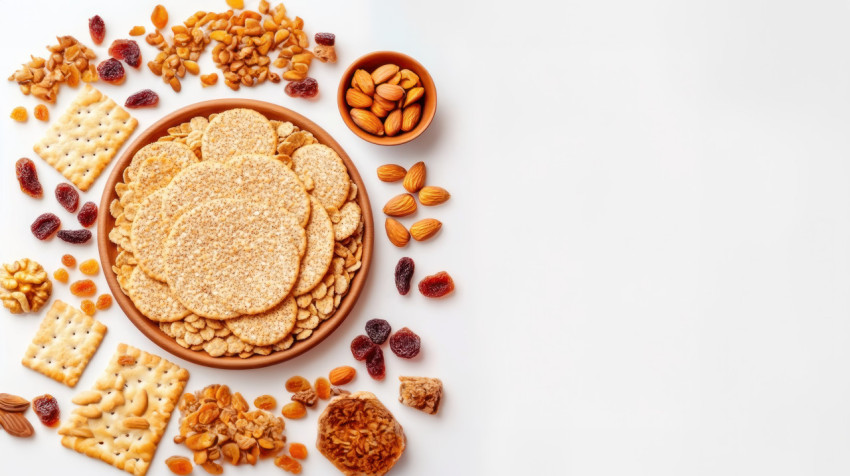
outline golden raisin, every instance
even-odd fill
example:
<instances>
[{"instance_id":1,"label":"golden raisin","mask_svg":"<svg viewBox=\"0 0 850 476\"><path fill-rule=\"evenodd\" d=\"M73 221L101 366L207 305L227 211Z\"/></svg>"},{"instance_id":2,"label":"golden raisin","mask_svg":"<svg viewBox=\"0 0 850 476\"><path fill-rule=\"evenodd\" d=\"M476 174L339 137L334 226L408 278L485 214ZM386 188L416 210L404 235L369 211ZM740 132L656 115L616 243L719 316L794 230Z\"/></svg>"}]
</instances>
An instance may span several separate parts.
<instances>
[{"instance_id":1,"label":"golden raisin","mask_svg":"<svg viewBox=\"0 0 850 476\"><path fill-rule=\"evenodd\" d=\"M37 120L44 121L49 120L49 112L46 106L42 104L40 104L34 107L34 116Z\"/></svg>"},{"instance_id":2,"label":"golden raisin","mask_svg":"<svg viewBox=\"0 0 850 476\"><path fill-rule=\"evenodd\" d=\"M151 16L151 20L155 27L159 29L163 28L167 25L168 19L168 15L167 11L163 5L157 4L154 9Z\"/></svg>"},{"instance_id":3,"label":"golden raisin","mask_svg":"<svg viewBox=\"0 0 850 476\"><path fill-rule=\"evenodd\" d=\"M330 384L328 380L324 377L318 377L315 382L315 388L318 398L325 400L330 399Z\"/></svg>"},{"instance_id":4,"label":"golden raisin","mask_svg":"<svg viewBox=\"0 0 850 476\"><path fill-rule=\"evenodd\" d=\"M77 281L71 284L70 289L73 295L80 297L91 297L96 294L97 288L94 282L90 279L86 279Z\"/></svg>"},{"instance_id":5,"label":"golden raisin","mask_svg":"<svg viewBox=\"0 0 850 476\"><path fill-rule=\"evenodd\" d=\"M88 299L84 299L81 303L81 310L86 314L90 316L94 315L96 311L95 303Z\"/></svg>"},{"instance_id":6,"label":"golden raisin","mask_svg":"<svg viewBox=\"0 0 850 476\"><path fill-rule=\"evenodd\" d=\"M276 402L275 398L269 395L261 395L255 399L254 404L257 408L265 410L273 410L276 406Z\"/></svg>"},{"instance_id":7,"label":"golden raisin","mask_svg":"<svg viewBox=\"0 0 850 476\"><path fill-rule=\"evenodd\" d=\"M13 120L20 122L25 122L28 118L28 114L26 108L22 107L23 106L18 106L13 109L10 116Z\"/></svg>"},{"instance_id":8,"label":"golden raisin","mask_svg":"<svg viewBox=\"0 0 850 476\"><path fill-rule=\"evenodd\" d=\"M232 8L237 9L243 9L244 7L244 0L226 0L227 5Z\"/></svg>"},{"instance_id":9,"label":"golden raisin","mask_svg":"<svg viewBox=\"0 0 850 476\"><path fill-rule=\"evenodd\" d=\"M166 459L166 464L171 472L177 475L184 476L190 474L193 470L193 466L191 462L188 458L181 456L172 456Z\"/></svg>"},{"instance_id":10,"label":"golden raisin","mask_svg":"<svg viewBox=\"0 0 850 476\"><path fill-rule=\"evenodd\" d=\"M108 294L102 294L97 298L96 305L96 309L101 310L105 310L111 307L112 303L112 296Z\"/></svg>"},{"instance_id":11,"label":"golden raisin","mask_svg":"<svg viewBox=\"0 0 850 476\"><path fill-rule=\"evenodd\" d=\"M63 265L73 268L76 264L76 260L75 257L69 254L64 254L61 260Z\"/></svg>"},{"instance_id":12,"label":"golden raisin","mask_svg":"<svg viewBox=\"0 0 850 476\"><path fill-rule=\"evenodd\" d=\"M307 415L306 408L301 402L293 401L283 406L282 411L282 415L287 418L292 419L298 419L302 418Z\"/></svg>"},{"instance_id":13,"label":"golden raisin","mask_svg":"<svg viewBox=\"0 0 850 476\"><path fill-rule=\"evenodd\" d=\"M53 273L53 277L58 281L63 283L67 283L69 279L69 275L68 272L64 268L60 268Z\"/></svg>"},{"instance_id":14,"label":"golden raisin","mask_svg":"<svg viewBox=\"0 0 850 476\"><path fill-rule=\"evenodd\" d=\"M145 34L146 30L144 26L137 25L132 28L129 33L130 36L139 36Z\"/></svg>"},{"instance_id":15,"label":"golden raisin","mask_svg":"<svg viewBox=\"0 0 850 476\"><path fill-rule=\"evenodd\" d=\"M286 390L290 392L295 393L300 391L309 390L311 387L309 381L305 378L301 376L293 376L286 381L285 386Z\"/></svg>"},{"instance_id":16,"label":"golden raisin","mask_svg":"<svg viewBox=\"0 0 850 476\"><path fill-rule=\"evenodd\" d=\"M92 276L96 275L99 271L99 265L96 259L89 259L81 263L79 268L82 273L88 275Z\"/></svg>"},{"instance_id":17,"label":"golden raisin","mask_svg":"<svg viewBox=\"0 0 850 476\"><path fill-rule=\"evenodd\" d=\"M279 455L274 461L275 465L288 472L295 474L301 474L301 465L298 461L287 455Z\"/></svg>"},{"instance_id":18,"label":"golden raisin","mask_svg":"<svg viewBox=\"0 0 850 476\"><path fill-rule=\"evenodd\" d=\"M211 73L209 74L200 76L200 80L203 87L205 87L213 85L218 81L218 77L217 73Z\"/></svg>"},{"instance_id":19,"label":"golden raisin","mask_svg":"<svg viewBox=\"0 0 850 476\"><path fill-rule=\"evenodd\" d=\"M300 443L291 443L289 450L290 454L293 458L300 459L304 459L307 457L308 453L307 449L305 445Z\"/></svg>"}]
</instances>

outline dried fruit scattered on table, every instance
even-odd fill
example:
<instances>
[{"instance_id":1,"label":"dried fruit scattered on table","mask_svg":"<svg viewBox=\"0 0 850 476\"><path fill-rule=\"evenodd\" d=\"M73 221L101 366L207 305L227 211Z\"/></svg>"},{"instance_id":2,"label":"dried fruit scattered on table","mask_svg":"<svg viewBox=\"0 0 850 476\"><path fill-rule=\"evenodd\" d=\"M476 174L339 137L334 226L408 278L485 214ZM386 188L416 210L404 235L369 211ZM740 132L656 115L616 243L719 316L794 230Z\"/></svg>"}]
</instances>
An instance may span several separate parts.
<instances>
[{"instance_id":1,"label":"dried fruit scattered on table","mask_svg":"<svg viewBox=\"0 0 850 476\"><path fill-rule=\"evenodd\" d=\"M14 120L18 122L25 122L28 118L28 113L26 108L21 106L16 107L11 111L10 117Z\"/></svg>"},{"instance_id":2,"label":"dried fruit scattered on table","mask_svg":"<svg viewBox=\"0 0 850 476\"><path fill-rule=\"evenodd\" d=\"M318 377L315 382L315 388L317 397L323 400L326 400L330 398L330 390L331 390L329 381L324 377Z\"/></svg>"},{"instance_id":3,"label":"dried fruit scattered on table","mask_svg":"<svg viewBox=\"0 0 850 476\"><path fill-rule=\"evenodd\" d=\"M334 46L335 42L335 36L333 33L322 32L316 33L314 38L316 43L320 45L329 46Z\"/></svg>"},{"instance_id":4,"label":"dried fruit scattered on table","mask_svg":"<svg viewBox=\"0 0 850 476\"><path fill-rule=\"evenodd\" d=\"M68 212L72 213L76 212L79 204L79 195L75 188L71 185L66 183L59 183L55 190L55 196L57 200Z\"/></svg>"},{"instance_id":5,"label":"dried fruit scattered on table","mask_svg":"<svg viewBox=\"0 0 850 476\"><path fill-rule=\"evenodd\" d=\"M374 380L384 380L386 373L385 365L382 348L375 346L374 351L367 356L366 363L368 373Z\"/></svg>"},{"instance_id":6,"label":"dried fruit scattered on table","mask_svg":"<svg viewBox=\"0 0 850 476\"><path fill-rule=\"evenodd\" d=\"M141 53L138 45L136 41L132 40L119 39L112 42L108 50L109 55L116 59L122 60L132 67L137 68L141 65Z\"/></svg>"},{"instance_id":7,"label":"dried fruit scattered on table","mask_svg":"<svg viewBox=\"0 0 850 476\"><path fill-rule=\"evenodd\" d=\"M309 381L305 378L301 376L295 376L291 377L286 381L285 386L286 390L293 393L309 389L311 388Z\"/></svg>"},{"instance_id":8,"label":"dried fruit scattered on table","mask_svg":"<svg viewBox=\"0 0 850 476\"><path fill-rule=\"evenodd\" d=\"M293 474L300 474L302 470L301 464L293 458L287 455L281 455L276 457L274 461L275 465L279 467L284 470Z\"/></svg>"},{"instance_id":9,"label":"dried fruit scattered on table","mask_svg":"<svg viewBox=\"0 0 850 476\"><path fill-rule=\"evenodd\" d=\"M81 230L60 230L57 234L58 238L68 243L77 244L83 244L89 241L92 237L92 233L88 230L83 229Z\"/></svg>"},{"instance_id":10,"label":"dried fruit scattered on table","mask_svg":"<svg viewBox=\"0 0 850 476\"><path fill-rule=\"evenodd\" d=\"M391 326L385 319L372 319L366 322L365 328L368 336L374 344L383 344L389 336L391 332Z\"/></svg>"},{"instance_id":11,"label":"dried fruit scattered on table","mask_svg":"<svg viewBox=\"0 0 850 476\"><path fill-rule=\"evenodd\" d=\"M395 269L395 282L398 292L402 295L406 295L410 290L410 286L415 267L414 261L408 257L403 257L398 262Z\"/></svg>"},{"instance_id":12,"label":"dried fruit scattered on table","mask_svg":"<svg viewBox=\"0 0 850 476\"><path fill-rule=\"evenodd\" d=\"M105 81L114 84L120 84L124 81L125 77L124 69L120 61L114 58L110 58L97 65L97 71L100 78Z\"/></svg>"},{"instance_id":13,"label":"dried fruit scattered on table","mask_svg":"<svg viewBox=\"0 0 850 476\"><path fill-rule=\"evenodd\" d=\"M34 198L41 198L43 195L43 189L39 181L36 169L32 160L28 158L21 158L16 163L16 174L20 187L21 191Z\"/></svg>"},{"instance_id":14,"label":"dried fruit scattered on table","mask_svg":"<svg viewBox=\"0 0 850 476\"><path fill-rule=\"evenodd\" d=\"M58 281L63 283L67 283L69 279L69 275L66 269L62 268L60 268L53 273L53 277Z\"/></svg>"},{"instance_id":15,"label":"dried fruit scattered on table","mask_svg":"<svg viewBox=\"0 0 850 476\"><path fill-rule=\"evenodd\" d=\"M454 283L450 275L446 271L442 271L433 275L427 276L420 281L418 286L420 293L427 297L434 298L442 297L449 294L454 291L455 287Z\"/></svg>"},{"instance_id":16,"label":"dried fruit scattered on table","mask_svg":"<svg viewBox=\"0 0 850 476\"><path fill-rule=\"evenodd\" d=\"M308 452L306 446L300 443L291 443L289 449L290 454L293 458L300 459L304 459L308 456Z\"/></svg>"},{"instance_id":17,"label":"dried fruit scattered on table","mask_svg":"<svg viewBox=\"0 0 850 476\"><path fill-rule=\"evenodd\" d=\"M217 83L218 79L218 73L210 73L212 74L200 75L200 79L202 87L206 87L211 86Z\"/></svg>"},{"instance_id":18,"label":"dried fruit scattered on table","mask_svg":"<svg viewBox=\"0 0 850 476\"><path fill-rule=\"evenodd\" d=\"M159 98L156 92L149 89L145 89L129 96L125 102L125 107L131 108L152 107L158 105Z\"/></svg>"},{"instance_id":19,"label":"dried fruit scattered on table","mask_svg":"<svg viewBox=\"0 0 850 476\"><path fill-rule=\"evenodd\" d=\"M50 427L56 426L59 422L60 418L60 412L57 400L52 395L47 394L36 397L36 398L32 400L32 407L42 423L47 426Z\"/></svg>"},{"instance_id":20,"label":"dried fruit scattered on table","mask_svg":"<svg viewBox=\"0 0 850 476\"><path fill-rule=\"evenodd\" d=\"M50 237L59 230L61 223L60 219L55 215L51 213L45 213L36 218L36 219L31 226L31 230L34 236L40 240L44 240Z\"/></svg>"},{"instance_id":21,"label":"dried fruit scattered on table","mask_svg":"<svg viewBox=\"0 0 850 476\"><path fill-rule=\"evenodd\" d=\"M409 359L414 357L419 354L421 344L419 336L405 326L390 337L390 349L399 357Z\"/></svg>"},{"instance_id":22,"label":"dried fruit scattered on table","mask_svg":"<svg viewBox=\"0 0 850 476\"><path fill-rule=\"evenodd\" d=\"M96 45L100 45L103 41L105 37L105 24L103 20L98 14L88 19L89 30L92 40Z\"/></svg>"},{"instance_id":23,"label":"dried fruit scattered on table","mask_svg":"<svg viewBox=\"0 0 850 476\"><path fill-rule=\"evenodd\" d=\"M291 97L296 97L311 98L316 96L319 93L317 81L313 78L308 77L299 81L293 81L287 84L285 88L285 93Z\"/></svg>"},{"instance_id":24,"label":"dried fruit scattered on table","mask_svg":"<svg viewBox=\"0 0 850 476\"><path fill-rule=\"evenodd\" d=\"M95 295L97 291L96 284L92 280L87 279L76 281L70 285L70 289L71 293L75 296L80 297L91 297Z\"/></svg>"},{"instance_id":25,"label":"dried fruit scattered on table","mask_svg":"<svg viewBox=\"0 0 850 476\"><path fill-rule=\"evenodd\" d=\"M356 375L356 371L353 367L349 366L340 366L330 371L329 376L329 380L331 384L336 386L343 385L349 383L354 379Z\"/></svg>"},{"instance_id":26,"label":"dried fruit scattered on table","mask_svg":"<svg viewBox=\"0 0 850 476\"><path fill-rule=\"evenodd\" d=\"M74 256L69 254L66 254L62 256L61 261L63 265L73 268L76 264L76 260Z\"/></svg>"},{"instance_id":27,"label":"dried fruit scattered on table","mask_svg":"<svg viewBox=\"0 0 850 476\"><path fill-rule=\"evenodd\" d=\"M244 0L226 0L227 5L235 9L243 9L244 7Z\"/></svg>"},{"instance_id":28,"label":"dried fruit scattered on table","mask_svg":"<svg viewBox=\"0 0 850 476\"><path fill-rule=\"evenodd\" d=\"M155 6L153 11L151 15L151 20L154 26L158 29L162 29L167 25L168 19L168 14L166 9L163 5L159 4Z\"/></svg>"},{"instance_id":29,"label":"dried fruit scattered on table","mask_svg":"<svg viewBox=\"0 0 850 476\"><path fill-rule=\"evenodd\" d=\"M88 259L81 263L79 268L82 273L88 275L92 276L96 275L99 271L99 265L96 259Z\"/></svg>"},{"instance_id":30,"label":"dried fruit scattered on table","mask_svg":"<svg viewBox=\"0 0 850 476\"><path fill-rule=\"evenodd\" d=\"M133 26L129 33L130 36L138 36L142 35L146 33L146 30L144 26L138 25L137 26Z\"/></svg>"},{"instance_id":31,"label":"dried fruit scattered on table","mask_svg":"<svg viewBox=\"0 0 850 476\"><path fill-rule=\"evenodd\" d=\"M97 220L98 210L97 206L92 202L86 202L82 207L79 212L77 216L79 223L83 226L87 228L95 224Z\"/></svg>"},{"instance_id":32,"label":"dried fruit scattered on table","mask_svg":"<svg viewBox=\"0 0 850 476\"><path fill-rule=\"evenodd\" d=\"M365 360L369 352L371 352L376 345L367 335L359 335L352 340L350 347L353 356L356 360L361 361Z\"/></svg>"},{"instance_id":33,"label":"dried fruit scattered on table","mask_svg":"<svg viewBox=\"0 0 850 476\"><path fill-rule=\"evenodd\" d=\"M282 411L282 415L287 418L292 419L298 419L303 418L306 414L306 408L301 402L293 401L283 406Z\"/></svg>"},{"instance_id":34,"label":"dried fruit scattered on table","mask_svg":"<svg viewBox=\"0 0 850 476\"><path fill-rule=\"evenodd\" d=\"M82 300L80 305L82 311L86 314L90 316L94 315L96 311L95 303L88 299Z\"/></svg>"},{"instance_id":35,"label":"dried fruit scattered on table","mask_svg":"<svg viewBox=\"0 0 850 476\"><path fill-rule=\"evenodd\" d=\"M97 310L105 310L110 308L113 300L111 295L107 294L103 294L98 297L95 305Z\"/></svg>"},{"instance_id":36,"label":"dried fruit scattered on table","mask_svg":"<svg viewBox=\"0 0 850 476\"><path fill-rule=\"evenodd\" d=\"M49 111L46 106L42 104L37 104L34 109L34 115L37 120L44 121L49 121Z\"/></svg>"},{"instance_id":37,"label":"dried fruit scattered on table","mask_svg":"<svg viewBox=\"0 0 850 476\"><path fill-rule=\"evenodd\" d=\"M254 400L254 405L258 408L265 410L273 410L276 406L276 401L274 397L270 395L261 395Z\"/></svg>"},{"instance_id":38,"label":"dried fruit scattered on table","mask_svg":"<svg viewBox=\"0 0 850 476\"><path fill-rule=\"evenodd\" d=\"M182 456L172 456L167 458L165 462L167 466L171 472L177 475L184 476L191 474L193 470L193 466L191 461L187 458Z\"/></svg>"}]
</instances>

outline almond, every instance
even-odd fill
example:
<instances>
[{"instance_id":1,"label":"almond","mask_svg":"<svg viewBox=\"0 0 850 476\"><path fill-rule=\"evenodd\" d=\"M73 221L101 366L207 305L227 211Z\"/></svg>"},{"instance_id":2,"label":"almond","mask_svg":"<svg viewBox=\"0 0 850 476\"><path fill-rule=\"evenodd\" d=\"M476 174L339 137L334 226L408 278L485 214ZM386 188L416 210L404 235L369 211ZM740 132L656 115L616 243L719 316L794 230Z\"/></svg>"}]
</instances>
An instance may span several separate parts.
<instances>
[{"instance_id":1,"label":"almond","mask_svg":"<svg viewBox=\"0 0 850 476\"><path fill-rule=\"evenodd\" d=\"M74 427L72 428L63 428L58 431L60 435L76 437L85 438L94 438L93 432L88 428Z\"/></svg>"},{"instance_id":2,"label":"almond","mask_svg":"<svg viewBox=\"0 0 850 476\"><path fill-rule=\"evenodd\" d=\"M402 247L406 246L410 239L410 235L404 225L392 218L387 218L385 224L387 236L391 243L398 247Z\"/></svg>"},{"instance_id":3,"label":"almond","mask_svg":"<svg viewBox=\"0 0 850 476\"><path fill-rule=\"evenodd\" d=\"M352 78L352 87L357 88L366 95L371 96L375 94L375 85L371 75L363 69L357 69Z\"/></svg>"},{"instance_id":4,"label":"almond","mask_svg":"<svg viewBox=\"0 0 850 476\"><path fill-rule=\"evenodd\" d=\"M18 437L31 437L34 433L34 429L27 419L19 412L12 413L0 410L0 426L8 432L11 436Z\"/></svg>"},{"instance_id":5,"label":"almond","mask_svg":"<svg viewBox=\"0 0 850 476\"><path fill-rule=\"evenodd\" d=\"M94 390L89 391L83 391L78 394L72 399L72 403L82 406L100 402L102 398L101 392Z\"/></svg>"},{"instance_id":6,"label":"almond","mask_svg":"<svg viewBox=\"0 0 850 476\"><path fill-rule=\"evenodd\" d=\"M138 417L126 417L122 423L125 429L147 429L151 426L146 418Z\"/></svg>"},{"instance_id":7,"label":"almond","mask_svg":"<svg viewBox=\"0 0 850 476\"><path fill-rule=\"evenodd\" d=\"M403 106L404 108L416 101L423 97L424 93L424 87L415 87L408 90L404 99Z\"/></svg>"},{"instance_id":8,"label":"almond","mask_svg":"<svg viewBox=\"0 0 850 476\"><path fill-rule=\"evenodd\" d=\"M372 103L372 98L366 94L357 89L353 88L349 88L346 92L346 102L350 107L357 108L367 108L371 107Z\"/></svg>"},{"instance_id":9,"label":"almond","mask_svg":"<svg viewBox=\"0 0 850 476\"><path fill-rule=\"evenodd\" d=\"M387 111L392 111L397 107L397 103L395 101L391 101L381 96L376 94L373 99L374 103L378 105L383 109Z\"/></svg>"},{"instance_id":10,"label":"almond","mask_svg":"<svg viewBox=\"0 0 850 476\"><path fill-rule=\"evenodd\" d=\"M399 71L399 66L392 64L386 64L381 66L372 72L371 77L375 85L378 85L387 81L395 77L395 76Z\"/></svg>"},{"instance_id":11,"label":"almond","mask_svg":"<svg viewBox=\"0 0 850 476\"><path fill-rule=\"evenodd\" d=\"M356 371L353 367L347 366L340 366L330 371L329 376L329 380L332 385L344 385L352 381L356 375Z\"/></svg>"},{"instance_id":12,"label":"almond","mask_svg":"<svg viewBox=\"0 0 850 476\"><path fill-rule=\"evenodd\" d=\"M369 133L375 135L384 135L384 129L382 121L373 113L365 109L354 108L350 112L351 117L357 126Z\"/></svg>"},{"instance_id":13,"label":"almond","mask_svg":"<svg viewBox=\"0 0 850 476\"><path fill-rule=\"evenodd\" d=\"M417 207L414 197L408 193L404 193L396 196L389 200L382 210L387 215L395 217L400 217L409 215L415 212Z\"/></svg>"},{"instance_id":14,"label":"almond","mask_svg":"<svg viewBox=\"0 0 850 476\"><path fill-rule=\"evenodd\" d=\"M389 109L382 107L378 101L374 101L370 110L376 117L381 118L385 118L394 107ZM377 97L379 96L374 96Z\"/></svg>"},{"instance_id":15,"label":"almond","mask_svg":"<svg viewBox=\"0 0 850 476\"><path fill-rule=\"evenodd\" d=\"M406 132L410 131L418 124L421 114L421 105L417 103L408 106L404 108L403 112L402 123L402 130Z\"/></svg>"},{"instance_id":16,"label":"almond","mask_svg":"<svg viewBox=\"0 0 850 476\"><path fill-rule=\"evenodd\" d=\"M18 413L26 411L30 404L30 402L18 396L5 393L0 393L0 410L12 413Z\"/></svg>"},{"instance_id":17,"label":"almond","mask_svg":"<svg viewBox=\"0 0 850 476\"><path fill-rule=\"evenodd\" d=\"M398 165L394 164L386 164L378 167L377 172L378 179L384 182L394 182L403 179L407 171L402 167Z\"/></svg>"},{"instance_id":18,"label":"almond","mask_svg":"<svg viewBox=\"0 0 850 476\"><path fill-rule=\"evenodd\" d=\"M397 101L402 98L405 94L404 89L400 86L392 84L386 83L377 86L376 90L376 94L381 97L389 101Z\"/></svg>"},{"instance_id":19,"label":"almond","mask_svg":"<svg viewBox=\"0 0 850 476\"><path fill-rule=\"evenodd\" d=\"M444 188L433 186L426 186L421 189L418 194L420 203L425 206L432 206L441 204L445 202L450 198L450 194Z\"/></svg>"},{"instance_id":20,"label":"almond","mask_svg":"<svg viewBox=\"0 0 850 476\"><path fill-rule=\"evenodd\" d=\"M400 86L405 89L409 89L415 87L419 82L419 76L410 70L408 69L403 69L400 71L401 77Z\"/></svg>"},{"instance_id":21,"label":"almond","mask_svg":"<svg viewBox=\"0 0 850 476\"><path fill-rule=\"evenodd\" d=\"M425 185L426 171L424 162L420 161L413 165L408 171L404 178L403 185L406 190L412 193L416 193Z\"/></svg>"},{"instance_id":22,"label":"almond","mask_svg":"<svg viewBox=\"0 0 850 476\"><path fill-rule=\"evenodd\" d=\"M400 131L401 127L402 116L402 112L400 109L396 109L389 113L384 122L384 131L387 136L393 136L397 135Z\"/></svg>"},{"instance_id":23,"label":"almond","mask_svg":"<svg viewBox=\"0 0 850 476\"><path fill-rule=\"evenodd\" d=\"M418 241L423 241L428 239L435 235L442 227L442 223L436 219L428 218L419 221L413 224L410 229L410 233L413 238Z\"/></svg>"}]
</instances>

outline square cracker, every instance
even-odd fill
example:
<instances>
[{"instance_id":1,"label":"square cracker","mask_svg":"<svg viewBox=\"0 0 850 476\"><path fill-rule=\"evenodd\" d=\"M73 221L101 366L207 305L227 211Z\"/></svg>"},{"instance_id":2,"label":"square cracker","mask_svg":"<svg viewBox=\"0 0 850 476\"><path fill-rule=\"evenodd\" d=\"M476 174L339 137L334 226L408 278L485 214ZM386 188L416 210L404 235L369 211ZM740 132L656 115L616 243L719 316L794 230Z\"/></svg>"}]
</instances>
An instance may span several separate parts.
<instances>
[{"instance_id":1,"label":"square cracker","mask_svg":"<svg viewBox=\"0 0 850 476\"><path fill-rule=\"evenodd\" d=\"M56 300L48 311L31 343L28 347L22 361L23 365L71 387L76 385L83 371L100 344L107 330L106 326L64 302Z\"/></svg>"},{"instance_id":2,"label":"square cracker","mask_svg":"<svg viewBox=\"0 0 850 476\"><path fill-rule=\"evenodd\" d=\"M172 413L189 377L188 371L159 357L121 343L104 372L91 390L78 394L72 401L77 406L59 430L62 445L93 458L98 459L137 476L142 476L146 474L158 445L166 429Z\"/></svg>"},{"instance_id":3,"label":"square cracker","mask_svg":"<svg viewBox=\"0 0 850 476\"><path fill-rule=\"evenodd\" d=\"M43 139L34 145L34 151L81 190L86 191L136 128L138 121L108 97L87 83L85 88L81 91L61 117L51 125Z\"/></svg>"}]
</instances>

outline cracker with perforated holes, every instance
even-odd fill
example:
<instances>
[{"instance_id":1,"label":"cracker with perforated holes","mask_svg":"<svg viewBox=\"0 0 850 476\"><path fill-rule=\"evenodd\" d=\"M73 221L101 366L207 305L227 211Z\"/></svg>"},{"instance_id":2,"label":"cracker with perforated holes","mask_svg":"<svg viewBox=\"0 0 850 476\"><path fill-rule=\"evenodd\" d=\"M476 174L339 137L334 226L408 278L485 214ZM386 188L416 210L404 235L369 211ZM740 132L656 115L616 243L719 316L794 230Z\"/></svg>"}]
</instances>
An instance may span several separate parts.
<instances>
[{"instance_id":1,"label":"cracker with perforated holes","mask_svg":"<svg viewBox=\"0 0 850 476\"><path fill-rule=\"evenodd\" d=\"M108 328L91 317L60 300L56 300L48 311L22 360L23 365L71 387L76 385L83 371L99 346Z\"/></svg>"},{"instance_id":2,"label":"cracker with perforated holes","mask_svg":"<svg viewBox=\"0 0 850 476\"><path fill-rule=\"evenodd\" d=\"M87 191L95 180L135 129L138 121L108 97L87 83L84 88L61 117L52 124L43 138L34 147L35 152L83 191Z\"/></svg>"},{"instance_id":3,"label":"cracker with perforated holes","mask_svg":"<svg viewBox=\"0 0 850 476\"><path fill-rule=\"evenodd\" d=\"M157 447L166 429L172 413L189 377L189 372L162 358L121 343L104 372L92 389L78 394L72 401L77 406L58 431L63 436L61 442L63 446L112 465L136 476L145 475L154 456Z\"/></svg>"}]
</instances>

